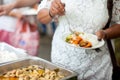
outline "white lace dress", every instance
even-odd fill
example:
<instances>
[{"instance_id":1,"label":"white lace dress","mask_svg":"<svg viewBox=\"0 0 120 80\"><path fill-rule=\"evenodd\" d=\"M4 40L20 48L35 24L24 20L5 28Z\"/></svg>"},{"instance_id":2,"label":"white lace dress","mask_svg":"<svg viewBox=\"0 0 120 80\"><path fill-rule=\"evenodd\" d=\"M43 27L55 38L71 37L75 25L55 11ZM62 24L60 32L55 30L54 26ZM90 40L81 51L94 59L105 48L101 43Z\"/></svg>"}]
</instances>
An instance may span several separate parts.
<instances>
[{"instance_id":1,"label":"white lace dress","mask_svg":"<svg viewBox=\"0 0 120 80\"><path fill-rule=\"evenodd\" d=\"M71 28L77 31L80 31L90 33L94 33L100 29L104 27L107 22L108 18L107 4L107 0L62 0L63 3L64 1L66 8L65 6L66 11L66 15L64 16L59 17L59 23L53 38L52 44L52 48L51 57L52 62L60 66L64 66L66 68L74 71L78 73L78 80L111 80L112 70L112 66L110 57L106 45L102 47L101 48L101 52L97 52L94 50L88 50L75 48L65 44L65 43L62 39L63 35L67 33L70 33L69 29L69 25L68 22L69 21L71 25L75 25ZM42 8L50 8L50 4L51 0L43 0L40 6L39 5L39 10ZM67 20L68 18L68 21Z\"/></svg>"}]
</instances>

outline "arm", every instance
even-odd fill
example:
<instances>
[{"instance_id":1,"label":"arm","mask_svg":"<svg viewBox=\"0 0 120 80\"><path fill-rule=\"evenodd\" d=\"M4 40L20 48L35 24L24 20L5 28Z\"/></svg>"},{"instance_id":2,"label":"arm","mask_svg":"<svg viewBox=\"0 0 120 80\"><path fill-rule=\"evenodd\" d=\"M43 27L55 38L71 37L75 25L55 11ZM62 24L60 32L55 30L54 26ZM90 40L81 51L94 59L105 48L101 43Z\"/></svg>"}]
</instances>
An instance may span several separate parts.
<instances>
[{"instance_id":1,"label":"arm","mask_svg":"<svg viewBox=\"0 0 120 80\"><path fill-rule=\"evenodd\" d=\"M13 3L4 5L0 5L0 15L8 14L12 9L17 8L29 6L31 6L40 1L41 0L18 0L14 2Z\"/></svg>"},{"instance_id":2,"label":"arm","mask_svg":"<svg viewBox=\"0 0 120 80\"><path fill-rule=\"evenodd\" d=\"M96 36L97 35L99 39L103 39L101 38L106 39L112 39L120 37L120 24L115 24L113 25L109 28L105 30L98 30L100 31L96 32Z\"/></svg>"},{"instance_id":3,"label":"arm","mask_svg":"<svg viewBox=\"0 0 120 80\"><path fill-rule=\"evenodd\" d=\"M49 12L50 11L46 8L41 9L38 13L37 18L41 23L45 24L49 23L52 19L52 17L50 17Z\"/></svg>"},{"instance_id":4,"label":"arm","mask_svg":"<svg viewBox=\"0 0 120 80\"><path fill-rule=\"evenodd\" d=\"M35 5L34 4L39 2L41 0L18 0L12 4L15 6L12 8L17 8L29 6Z\"/></svg>"},{"instance_id":5,"label":"arm","mask_svg":"<svg viewBox=\"0 0 120 80\"><path fill-rule=\"evenodd\" d=\"M45 24L49 23L52 19L53 18L57 15L60 16L64 15L65 9L64 7L66 6L59 0L53 0L53 2L51 4L50 9L46 8L44 8L40 9L39 13L38 13L37 17L40 22Z\"/></svg>"}]
</instances>

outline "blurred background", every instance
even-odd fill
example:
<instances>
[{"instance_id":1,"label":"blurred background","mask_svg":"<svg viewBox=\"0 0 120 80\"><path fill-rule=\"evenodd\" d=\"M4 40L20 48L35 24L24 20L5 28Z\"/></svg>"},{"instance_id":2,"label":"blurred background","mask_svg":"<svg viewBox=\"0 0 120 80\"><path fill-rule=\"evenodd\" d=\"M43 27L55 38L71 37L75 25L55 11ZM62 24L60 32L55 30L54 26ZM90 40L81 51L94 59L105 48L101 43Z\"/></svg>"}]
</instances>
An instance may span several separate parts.
<instances>
[{"instance_id":1,"label":"blurred background","mask_svg":"<svg viewBox=\"0 0 120 80\"><path fill-rule=\"evenodd\" d=\"M51 42L54 32L56 28L57 24L55 21L52 21L51 23L44 25L46 24L42 24L36 19L37 13L37 9L40 2L37 3L31 6L27 7L19 8L20 9L15 9L12 11L7 15L0 16L0 42L4 42L9 44L15 47L24 49L28 52L27 53L33 56L37 56L45 59L50 61L51 44ZM2 5L3 4L8 4L13 2L16 0L0 0L0 4Z\"/></svg>"},{"instance_id":2,"label":"blurred background","mask_svg":"<svg viewBox=\"0 0 120 80\"><path fill-rule=\"evenodd\" d=\"M114 44L115 42L115 53L117 60L119 67L120 65L120 38L116 39L115 38Z\"/></svg>"}]
</instances>

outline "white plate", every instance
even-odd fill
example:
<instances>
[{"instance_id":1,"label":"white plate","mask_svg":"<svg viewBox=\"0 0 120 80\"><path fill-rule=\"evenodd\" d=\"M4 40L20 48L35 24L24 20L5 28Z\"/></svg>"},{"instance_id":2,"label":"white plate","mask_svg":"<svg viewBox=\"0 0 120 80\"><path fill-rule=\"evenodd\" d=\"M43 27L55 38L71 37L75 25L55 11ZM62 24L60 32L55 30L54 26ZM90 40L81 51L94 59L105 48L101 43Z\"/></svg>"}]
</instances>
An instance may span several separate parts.
<instances>
[{"instance_id":1,"label":"white plate","mask_svg":"<svg viewBox=\"0 0 120 80\"><path fill-rule=\"evenodd\" d=\"M77 48L90 49L94 49L102 47L105 43L106 42L102 39L101 41L98 41L97 36L92 34L84 33L85 34L80 34L82 38L86 40L91 42L92 43L92 47L88 48L77 46L78 45L68 43L65 41L67 36L71 34L66 34L62 37L64 41L66 44Z\"/></svg>"}]
</instances>

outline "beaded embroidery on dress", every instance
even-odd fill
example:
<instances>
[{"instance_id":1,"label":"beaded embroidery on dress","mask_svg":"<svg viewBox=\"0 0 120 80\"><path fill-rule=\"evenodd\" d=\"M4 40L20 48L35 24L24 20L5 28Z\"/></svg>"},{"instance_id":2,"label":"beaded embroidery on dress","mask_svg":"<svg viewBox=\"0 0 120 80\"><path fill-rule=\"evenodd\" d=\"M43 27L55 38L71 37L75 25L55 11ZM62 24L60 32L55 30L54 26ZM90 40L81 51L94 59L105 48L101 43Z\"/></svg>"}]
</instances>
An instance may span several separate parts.
<instances>
[{"instance_id":1,"label":"beaded embroidery on dress","mask_svg":"<svg viewBox=\"0 0 120 80\"><path fill-rule=\"evenodd\" d=\"M107 1L108 0L63 0L61 1L65 3L66 15L59 17L59 23L53 38L52 45L52 51L51 56L52 62L60 66L64 66L66 68L74 71L78 73L78 80L111 80L112 70L112 66L110 57L106 45L102 47L101 48L102 51L101 52L97 52L94 50L88 50L75 48L67 45L65 43L62 39L62 36L67 33L70 33L69 29L69 25L73 25L72 28L73 29L77 31L80 31L90 33L94 33L98 30L103 28L107 22L108 20ZM44 0L42 0L44 1L40 4L43 5L42 3L46 1L45 5L46 3L50 1ZM69 20L70 24L68 24L68 21L66 20Z\"/></svg>"}]
</instances>

